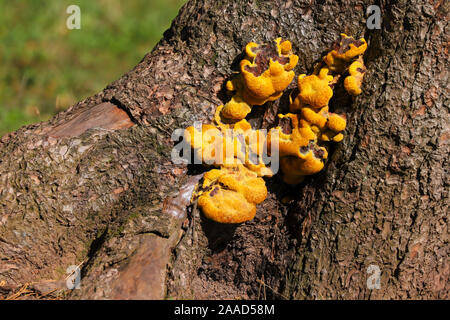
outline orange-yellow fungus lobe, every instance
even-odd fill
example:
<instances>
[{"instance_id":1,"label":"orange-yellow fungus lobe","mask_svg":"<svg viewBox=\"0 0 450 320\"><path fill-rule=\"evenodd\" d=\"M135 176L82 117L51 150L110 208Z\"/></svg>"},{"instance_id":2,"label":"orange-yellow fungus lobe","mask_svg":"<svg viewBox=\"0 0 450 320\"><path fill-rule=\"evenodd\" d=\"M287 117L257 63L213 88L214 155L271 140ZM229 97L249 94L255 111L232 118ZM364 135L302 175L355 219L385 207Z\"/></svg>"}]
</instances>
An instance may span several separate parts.
<instances>
[{"instance_id":1,"label":"orange-yellow fungus lobe","mask_svg":"<svg viewBox=\"0 0 450 320\"><path fill-rule=\"evenodd\" d=\"M325 57L323 61L327 64L331 71L339 72L343 72L347 66L347 63L351 61L355 58L363 54L367 48L367 43L363 37L357 40L352 37L342 33L340 39L333 44L332 49Z\"/></svg>"},{"instance_id":2,"label":"orange-yellow fungus lobe","mask_svg":"<svg viewBox=\"0 0 450 320\"><path fill-rule=\"evenodd\" d=\"M302 108L300 113L303 119L305 119L309 124L314 125L321 129L326 125L327 121L328 111L328 107L326 106L321 109L317 112L310 108L304 107L306 108Z\"/></svg>"},{"instance_id":3,"label":"orange-yellow fungus lobe","mask_svg":"<svg viewBox=\"0 0 450 320\"><path fill-rule=\"evenodd\" d=\"M361 94L362 90L361 89L363 78L366 71L366 69L361 58L361 61L357 60L352 63L349 68L349 76L347 76L344 80L344 86L347 92L352 95L355 96Z\"/></svg>"},{"instance_id":4,"label":"orange-yellow fungus lobe","mask_svg":"<svg viewBox=\"0 0 450 320\"><path fill-rule=\"evenodd\" d=\"M316 136L309 125L299 120L298 115L296 114L289 113L285 115L279 114L280 121L279 122L279 126L275 128L278 132L277 137L278 150L280 157L291 156L301 157L303 156L300 151L301 148L307 146L311 140L314 140ZM274 138L272 132L268 136L268 147L272 148Z\"/></svg>"},{"instance_id":5,"label":"orange-yellow fungus lobe","mask_svg":"<svg viewBox=\"0 0 450 320\"><path fill-rule=\"evenodd\" d=\"M292 81L295 75L292 70L296 65L298 61L298 56L292 54L292 46L289 41L278 38L269 43L260 45L253 42L248 43L245 48L246 56L240 63L241 74L226 83L226 87L228 91L235 92L234 96L221 108L220 113L216 113L215 119L218 124L229 121L237 121L245 118L250 111L252 106L257 105L261 105L269 101L273 101L281 97L282 93Z\"/></svg>"},{"instance_id":6,"label":"orange-yellow fungus lobe","mask_svg":"<svg viewBox=\"0 0 450 320\"><path fill-rule=\"evenodd\" d=\"M327 127L333 131L335 132L339 132L345 130L346 126L346 119L344 116L333 113L330 113L329 117L328 118Z\"/></svg>"},{"instance_id":7,"label":"orange-yellow fungus lobe","mask_svg":"<svg viewBox=\"0 0 450 320\"><path fill-rule=\"evenodd\" d=\"M325 148L318 146L315 142L311 141L307 146L301 148L302 157L294 157L290 156L281 158L280 164L283 172L283 180L288 184L297 184L303 180L303 176L310 175L314 174L322 170L324 166L324 160L329 156Z\"/></svg>"},{"instance_id":8,"label":"orange-yellow fungus lobe","mask_svg":"<svg viewBox=\"0 0 450 320\"><path fill-rule=\"evenodd\" d=\"M247 55L240 63L242 87L242 95L244 100L251 105L261 105L268 101L273 101L279 98L287 87L292 81L295 75L292 70L296 65L299 57L291 53L292 47L290 41L284 41L280 38L278 38L270 43L259 45L252 42L247 45L245 50ZM233 89L239 86L231 84L226 87Z\"/></svg>"},{"instance_id":9,"label":"orange-yellow fungus lobe","mask_svg":"<svg viewBox=\"0 0 450 320\"><path fill-rule=\"evenodd\" d=\"M296 98L300 100L296 103L299 105L306 105L310 106L314 108L321 108L327 105L333 94L333 91L329 85L329 77L320 78L319 76L313 75L308 76L304 75L299 75L298 82L299 94Z\"/></svg>"},{"instance_id":10,"label":"orange-yellow fungus lobe","mask_svg":"<svg viewBox=\"0 0 450 320\"><path fill-rule=\"evenodd\" d=\"M223 108L221 109L220 116L227 119L238 120L244 119L251 110L251 106L246 102L243 99L239 94L237 94L233 96L229 102L225 104Z\"/></svg>"},{"instance_id":11,"label":"orange-yellow fungus lobe","mask_svg":"<svg viewBox=\"0 0 450 320\"><path fill-rule=\"evenodd\" d=\"M204 181L202 187L205 191L201 191L198 199L198 203L206 217L220 223L241 223L253 219L256 212L256 204L261 203L267 197L267 191L264 180L260 178L253 172L242 166L230 168L215 169L205 174Z\"/></svg>"}]
</instances>

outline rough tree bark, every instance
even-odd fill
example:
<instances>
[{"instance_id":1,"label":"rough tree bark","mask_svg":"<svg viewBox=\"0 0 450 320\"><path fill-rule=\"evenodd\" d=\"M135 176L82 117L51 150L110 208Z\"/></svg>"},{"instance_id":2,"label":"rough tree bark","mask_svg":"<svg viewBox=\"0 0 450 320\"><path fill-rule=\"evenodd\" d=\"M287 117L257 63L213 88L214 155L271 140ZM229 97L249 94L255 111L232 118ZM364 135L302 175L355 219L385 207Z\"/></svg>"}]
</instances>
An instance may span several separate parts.
<instances>
[{"instance_id":1,"label":"rough tree bark","mask_svg":"<svg viewBox=\"0 0 450 320\"><path fill-rule=\"evenodd\" d=\"M158 45L132 70L97 94L80 102L47 122L28 126L3 137L0 144L0 294L6 296L25 283L31 283L35 290L43 292L65 284L66 267L80 264L82 272L81 290L64 291L67 298L251 298L298 299L449 298L448 206L449 202L449 109L448 2L440 0L326 1L241 1L190 0L182 9ZM290 40L300 58L295 74L308 72L341 32L366 38L369 46L364 58L369 72L364 78L363 94L353 99L338 93L331 106L347 113L348 123L344 141L336 146L324 171L296 187L287 187L277 177L267 180L269 197L259 208L255 220L238 226L220 225L207 220L194 208L187 209L189 193L203 169L174 165L170 159L172 131L176 128L185 128L195 120L210 121L216 106L227 99L223 86L235 70L245 44L250 41L265 42L280 36ZM260 108L252 114L253 122L267 127L273 125L275 111L287 109L284 96L280 101ZM381 7L381 30L367 30L365 9L372 3ZM381 271L381 289L371 290L366 286L368 265L377 265Z\"/></svg>"}]
</instances>

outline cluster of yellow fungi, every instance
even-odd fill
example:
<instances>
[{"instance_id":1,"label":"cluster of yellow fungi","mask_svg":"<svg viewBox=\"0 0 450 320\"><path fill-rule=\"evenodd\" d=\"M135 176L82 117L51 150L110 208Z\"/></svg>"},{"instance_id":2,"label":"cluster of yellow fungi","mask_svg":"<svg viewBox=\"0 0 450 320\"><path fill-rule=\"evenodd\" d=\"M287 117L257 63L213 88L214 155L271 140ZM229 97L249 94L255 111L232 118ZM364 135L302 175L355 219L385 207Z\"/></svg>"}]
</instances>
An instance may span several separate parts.
<instances>
[{"instance_id":1,"label":"cluster of yellow fungi","mask_svg":"<svg viewBox=\"0 0 450 320\"><path fill-rule=\"evenodd\" d=\"M363 77L366 70L362 57L367 47L366 41L341 34L340 39L334 43L330 51L315 67L311 75L301 74L297 79L298 95L290 98L290 113L278 115L279 125L267 135L259 130L254 130L245 118L250 112L252 108L280 98L295 76L293 69L297 64L299 57L292 53L291 42L277 37L272 43L263 44L248 43L245 48L246 57L240 62L240 74L226 84L226 89L234 94L226 104L217 107L214 117L215 124L203 124L200 129L192 126L185 129L185 139L203 163L217 167L206 173L193 196L198 200L198 204L205 216L219 223L240 223L253 219L256 212L256 205L262 202L268 195L263 176L271 177L274 173L262 160L263 150L269 152L277 148L284 182L288 184L298 184L308 175L314 174L322 170L328 155L327 147L328 142L340 142L347 124L345 116L330 112L328 104L333 95L333 88L342 75L346 76L343 82L345 90L351 95L360 95Z\"/></svg>"}]
</instances>

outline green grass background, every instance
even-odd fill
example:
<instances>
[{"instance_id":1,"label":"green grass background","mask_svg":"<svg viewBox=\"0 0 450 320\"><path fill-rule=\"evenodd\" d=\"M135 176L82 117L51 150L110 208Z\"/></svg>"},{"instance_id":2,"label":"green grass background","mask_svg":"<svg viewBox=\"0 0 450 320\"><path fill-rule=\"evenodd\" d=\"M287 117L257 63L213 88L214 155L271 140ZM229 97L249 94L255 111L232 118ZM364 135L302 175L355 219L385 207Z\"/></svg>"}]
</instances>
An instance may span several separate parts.
<instances>
[{"instance_id":1,"label":"green grass background","mask_svg":"<svg viewBox=\"0 0 450 320\"><path fill-rule=\"evenodd\" d=\"M136 65L142 58L161 38L185 0L22 0L12 1L0 0L0 136L8 132L13 131L26 124L46 120L56 113L65 109L80 100L96 93ZM77 4L81 10L81 30L68 30L65 22L69 16L66 12L67 6Z\"/></svg>"}]
</instances>

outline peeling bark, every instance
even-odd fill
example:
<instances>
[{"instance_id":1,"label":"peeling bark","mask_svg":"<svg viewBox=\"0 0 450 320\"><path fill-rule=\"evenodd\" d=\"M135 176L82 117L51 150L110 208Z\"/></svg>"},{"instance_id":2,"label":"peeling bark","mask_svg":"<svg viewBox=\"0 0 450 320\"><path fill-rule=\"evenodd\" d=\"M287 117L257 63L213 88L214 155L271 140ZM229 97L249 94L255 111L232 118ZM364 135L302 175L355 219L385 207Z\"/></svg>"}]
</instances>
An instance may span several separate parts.
<instances>
[{"instance_id":1,"label":"peeling bark","mask_svg":"<svg viewBox=\"0 0 450 320\"><path fill-rule=\"evenodd\" d=\"M68 265L82 265L81 290L63 290L66 298L158 298L349 299L448 298L450 273L448 235L449 177L449 109L448 2L440 1L279 1L226 1L192 0L185 5L162 40L135 68L94 96L82 101L46 122L24 127L0 140L0 271L1 295L6 295L23 284L33 282L36 288L49 288L42 283L64 284ZM279 36L290 40L299 59L295 74L310 72L313 65L342 32L356 37L365 36L369 46L364 58L367 66L362 95L354 99L338 91L331 104L334 111L346 112L348 125L344 140L332 150L325 169L296 187L285 186L277 176L267 180L269 194L253 221L240 225L221 225L205 219L194 205L186 208L188 196L204 168L175 165L170 160L172 130L190 126L194 120L210 121L217 106L227 100L223 84L233 75L247 41L267 42ZM255 109L250 115L252 124L265 127L273 125L276 113L285 111L288 99L286 94L280 100ZM367 30L365 11L370 4L380 5L382 17L381 30ZM366 286L368 265L377 265L381 271L381 289L371 290Z\"/></svg>"}]
</instances>

